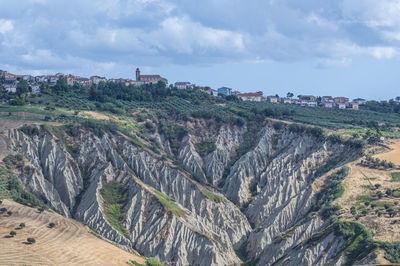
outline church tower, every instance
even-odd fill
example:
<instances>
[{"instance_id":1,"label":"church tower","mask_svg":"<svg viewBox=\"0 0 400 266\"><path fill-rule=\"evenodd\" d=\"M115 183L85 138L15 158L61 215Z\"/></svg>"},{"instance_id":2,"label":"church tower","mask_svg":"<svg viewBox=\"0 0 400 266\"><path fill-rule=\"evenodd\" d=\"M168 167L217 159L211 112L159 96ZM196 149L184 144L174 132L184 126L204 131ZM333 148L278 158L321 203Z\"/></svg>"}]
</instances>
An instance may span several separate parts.
<instances>
[{"instance_id":1,"label":"church tower","mask_svg":"<svg viewBox=\"0 0 400 266\"><path fill-rule=\"evenodd\" d=\"M136 70L136 81L140 81L140 70L138 67Z\"/></svg>"}]
</instances>

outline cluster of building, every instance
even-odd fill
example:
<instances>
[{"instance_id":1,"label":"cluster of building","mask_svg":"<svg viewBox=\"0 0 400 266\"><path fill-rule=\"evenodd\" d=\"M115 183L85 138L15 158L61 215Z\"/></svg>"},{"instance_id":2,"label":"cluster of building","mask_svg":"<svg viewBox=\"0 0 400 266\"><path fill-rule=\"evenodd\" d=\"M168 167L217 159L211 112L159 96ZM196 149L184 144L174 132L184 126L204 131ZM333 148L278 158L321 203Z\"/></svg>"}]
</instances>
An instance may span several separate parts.
<instances>
[{"instance_id":1,"label":"cluster of building","mask_svg":"<svg viewBox=\"0 0 400 266\"><path fill-rule=\"evenodd\" d=\"M357 98L350 102L349 98L343 97L336 97L328 96L318 97L311 95L299 95L298 98L286 97L280 97L277 95L264 97L261 91L256 92L244 93L239 92L227 87L222 87L216 90L210 89L204 91L209 94L214 96L218 96L221 94L226 96L233 95L237 96L244 101L263 102L275 103L290 104L295 104L303 106L312 107L322 106L327 108L350 109L359 110L359 105L367 103L365 99Z\"/></svg>"},{"instance_id":2,"label":"cluster of building","mask_svg":"<svg viewBox=\"0 0 400 266\"><path fill-rule=\"evenodd\" d=\"M136 74L136 80L119 78L120 79L108 79L104 77L98 76L93 76L89 78L82 77L71 75L72 74L66 75L59 73L52 75L44 75L40 76L24 75L17 75L10 73L6 71L0 70L0 81L3 81L3 88L9 92L15 92L19 82L22 80L26 80L31 88L33 93L36 93L40 91L40 84L47 84L50 86L56 85L57 81L62 78L66 79L68 85L72 85L77 84L85 87L89 87L93 85L97 85L101 82L119 82L123 83L128 86L130 85L139 86L146 84L158 83L156 82L161 81L168 85L168 80L164 78L159 75L141 75L140 69L137 67Z\"/></svg>"},{"instance_id":3,"label":"cluster of building","mask_svg":"<svg viewBox=\"0 0 400 266\"><path fill-rule=\"evenodd\" d=\"M348 97L334 97L330 96L316 97L312 95L299 95L298 98L273 96L264 97L262 91L245 93L226 87L222 87L216 90L210 88L206 89L195 85L189 82L177 82L174 84L177 89L182 89L197 88L206 93L216 97L223 95L227 96L234 95L238 97L244 101L263 102L289 104L295 104L303 106L312 107L322 106L327 108L350 109L358 110L360 104L364 104L366 100L358 98L350 102ZM123 83L127 85L139 86L147 84L154 84L161 81L168 85L168 80L158 75L142 75L138 67L135 74L135 80L119 78L120 79L106 79L105 77L95 76L87 78L71 75L66 75L59 73L52 75L33 76L29 75L16 75L0 70L0 80L3 81L3 88L9 92L15 92L19 82L22 80L26 80L34 93L40 92L40 84L47 84L53 86L62 78L66 79L68 85L72 85L77 84L85 87L89 87L93 85L97 85L101 82L114 82Z\"/></svg>"}]
</instances>

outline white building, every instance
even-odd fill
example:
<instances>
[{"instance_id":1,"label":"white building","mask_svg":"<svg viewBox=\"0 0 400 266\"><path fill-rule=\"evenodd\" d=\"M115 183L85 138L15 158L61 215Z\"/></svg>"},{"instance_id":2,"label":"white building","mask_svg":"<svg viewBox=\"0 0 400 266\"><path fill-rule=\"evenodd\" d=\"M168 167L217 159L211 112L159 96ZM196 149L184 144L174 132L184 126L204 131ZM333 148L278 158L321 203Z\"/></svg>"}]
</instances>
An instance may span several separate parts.
<instances>
[{"instance_id":1,"label":"white building","mask_svg":"<svg viewBox=\"0 0 400 266\"><path fill-rule=\"evenodd\" d=\"M93 84L97 85L101 82L105 82L108 80L104 77L97 76L93 76L89 78L91 79L89 80L91 80Z\"/></svg>"},{"instance_id":2,"label":"white building","mask_svg":"<svg viewBox=\"0 0 400 266\"><path fill-rule=\"evenodd\" d=\"M6 91L13 93L15 93L16 92L17 84L4 84L3 87Z\"/></svg>"},{"instance_id":3,"label":"white building","mask_svg":"<svg viewBox=\"0 0 400 266\"><path fill-rule=\"evenodd\" d=\"M194 84L192 84L189 82L177 82L176 81L175 86L178 89L182 89L193 88L194 86Z\"/></svg>"}]
</instances>

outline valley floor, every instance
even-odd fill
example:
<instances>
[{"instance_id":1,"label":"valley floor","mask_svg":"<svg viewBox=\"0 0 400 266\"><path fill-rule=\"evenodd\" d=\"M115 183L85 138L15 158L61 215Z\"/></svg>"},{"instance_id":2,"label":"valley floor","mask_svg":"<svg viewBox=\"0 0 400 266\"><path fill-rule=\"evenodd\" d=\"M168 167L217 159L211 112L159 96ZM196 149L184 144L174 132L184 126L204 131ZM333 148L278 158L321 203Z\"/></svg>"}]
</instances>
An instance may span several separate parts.
<instances>
[{"instance_id":1,"label":"valley floor","mask_svg":"<svg viewBox=\"0 0 400 266\"><path fill-rule=\"evenodd\" d=\"M145 258L140 257L123 250L112 244L105 241L94 235L89 228L76 221L51 212L45 211L41 214L37 209L24 206L8 200L3 200L1 207L13 212L11 216L7 215L6 213L0 214L0 265L34 265L126 265L128 261L132 260L141 263L145 263ZM27 237L33 237L37 242L33 244L26 244ZM11 229L17 233L12 239L9 235ZM22 229L18 228L20 223L25 223L26 227ZM48 225L52 222L55 223L55 227L50 229Z\"/></svg>"},{"instance_id":2,"label":"valley floor","mask_svg":"<svg viewBox=\"0 0 400 266\"><path fill-rule=\"evenodd\" d=\"M400 238L400 220L399 211L400 193L398 193L400 186L400 181L392 176L392 174L400 171L393 169L384 170L382 169L374 169L362 166L360 163L361 159L346 165L349 169L349 173L343 183L345 189L343 195L333 203L341 207L341 217L348 221L356 222L364 225L372 234L374 240L385 242L397 242ZM392 140L389 144L390 150L374 155L375 158L392 162L399 167L400 165L400 140ZM384 251L378 251L377 254L376 262L380 264L390 263L383 258ZM388 211L392 209L397 212L392 217ZM386 194L388 189L392 191L392 194ZM382 196L378 196L380 192Z\"/></svg>"}]
</instances>

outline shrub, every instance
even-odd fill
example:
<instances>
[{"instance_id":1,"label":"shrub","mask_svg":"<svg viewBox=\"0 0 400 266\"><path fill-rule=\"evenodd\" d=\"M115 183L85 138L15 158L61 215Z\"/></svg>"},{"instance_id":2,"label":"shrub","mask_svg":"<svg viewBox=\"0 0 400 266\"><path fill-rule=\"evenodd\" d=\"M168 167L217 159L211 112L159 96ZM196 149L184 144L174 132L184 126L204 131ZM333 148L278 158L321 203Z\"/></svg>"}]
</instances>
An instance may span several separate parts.
<instances>
[{"instance_id":1,"label":"shrub","mask_svg":"<svg viewBox=\"0 0 400 266\"><path fill-rule=\"evenodd\" d=\"M186 217L186 215L184 211L170 199L170 197L160 192L155 190L154 192L159 202L164 208L165 209L175 215L181 217Z\"/></svg>"},{"instance_id":2,"label":"shrub","mask_svg":"<svg viewBox=\"0 0 400 266\"><path fill-rule=\"evenodd\" d=\"M12 211L8 211L7 213L10 217L13 213Z\"/></svg>"},{"instance_id":3,"label":"shrub","mask_svg":"<svg viewBox=\"0 0 400 266\"><path fill-rule=\"evenodd\" d=\"M214 142L212 141L204 141L200 143L197 143L195 146L197 151L202 157L209 154L210 153L216 150L216 146Z\"/></svg>"},{"instance_id":4,"label":"shrub","mask_svg":"<svg viewBox=\"0 0 400 266\"><path fill-rule=\"evenodd\" d=\"M146 121L145 126L149 131L153 133L154 132L156 131L156 126L153 122L149 121Z\"/></svg>"},{"instance_id":5,"label":"shrub","mask_svg":"<svg viewBox=\"0 0 400 266\"><path fill-rule=\"evenodd\" d=\"M54 228L55 227L55 223L51 222L50 224L49 222L49 228Z\"/></svg>"},{"instance_id":6,"label":"shrub","mask_svg":"<svg viewBox=\"0 0 400 266\"><path fill-rule=\"evenodd\" d=\"M39 207L38 210L41 214L45 209L43 207Z\"/></svg>"},{"instance_id":7,"label":"shrub","mask_svg":"<svg viewBox=\"0 0 400 266\"><path fill-rule=\"evenodd\" d=\"M127 200L128 196L128 191L127 187L123 184L113 183L104 184L102 189L100 191L104 201L104 210L107 221L118 231L125 236L129 235L126 229L123 224L123 223L125 217L123 211L123 207Z\"/></svg>"},{"instance_id":8,"label":"shrub","mask_svg":"<svg viewBox=\"0 0 400 266\"><path fill-rule=\"evenodd\" d=\"M25 223L20 223L19 227L22 228L26 227L25 226Z\"/></svg>"},{"instance_id":9,"label":"shrub","mask_svg":"<svg viewBox=\"0 0 400 266\"><path fill-rule=\"evenodd\" d=\"M7 211L7 208L3 208L5 207L1 208L0 207L0 212L3 213Z\"/></svg>"},{"instance_id":10,"label":"shrub","mask_svg":"<svg viewBox=\"0 0 400 266\"><path fill-rule=\"evenodd\" d=\"M10 231L10 233L9 233L11 237L14 237L17 233L14 231Z\"/></svg>"},{"instance_id":11,"label":"shrub","mask_svg":"<svg viewBox=\"0 0 400 266\"><path fill-rule=\"evenodd\" d=\"M352 206L350 209L350 211L352 215L356 215L357 214L355 206Z\"/></svg>"},{"instance_id":12,"label":"shrub","mask_svg":"<svg viewBox=\"0 0 400 266\"><path fill-rule=\"evenodd\" d=\"M275 122L274 121L273 126L275 130L279 130L283 128L284 124L285 123L279 122Z\"/></svg>"},{"instance_id":13,"label":"shrub","mask_svg":"<svg viewBox=\"0 0 400 266\"><path fill-rule=\"evenodd\" d=\"M20 130L27 135L32 137L36 135L39 135L39 129L35 126L25 125L21 127Z\"/></svg>"},{"instance_id":14,"label":"shrub","mask_svg":"<svg viewBox=\"0 0 400 266\"><path fill-rule=\"evenodd\" d=\"M158 259L154 257L149 257L151 258L148 258L146 262L146 266L163 266L165 265L161 263Z\"/></svg>"},{"instance_id":15,"label":"shrub","mask_svg":"<svg viewBox=\"0 0 400 266\"><path fill-rule=\"evenodd\" d=\"M30 238L32 237L28 238L27 237L27 242L30 244L32 244L36 242L35 238Z\"/></svg>"}]
</instances>

